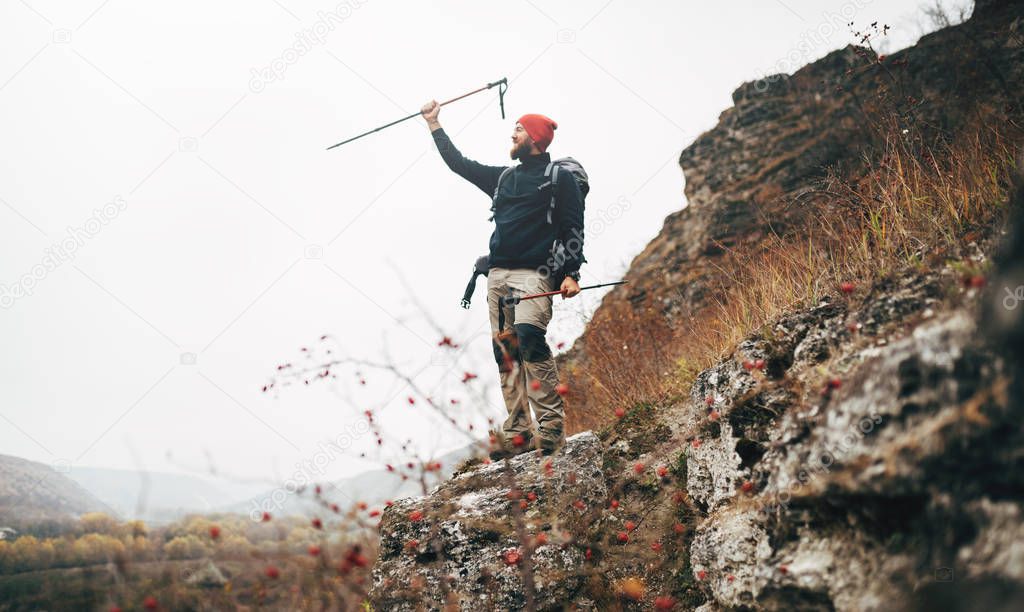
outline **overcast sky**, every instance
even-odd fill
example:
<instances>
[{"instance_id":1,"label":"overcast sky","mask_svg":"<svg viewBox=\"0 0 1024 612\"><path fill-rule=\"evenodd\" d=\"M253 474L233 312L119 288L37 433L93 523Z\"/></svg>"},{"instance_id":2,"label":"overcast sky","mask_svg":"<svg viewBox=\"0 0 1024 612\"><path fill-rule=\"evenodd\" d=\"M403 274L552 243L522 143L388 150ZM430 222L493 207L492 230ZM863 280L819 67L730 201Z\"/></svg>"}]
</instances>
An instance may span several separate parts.
<instances>
[{"instance_id":1,"label":"overcast sky","mask_svg":"<svg viewBox=\"0 0 1024 612\"><path fill-rule=\"evenodd\" d=\"M278 364L315 362L326 351L394 363L442 402L462 398L450 413L461 423L504 417L490 345L482 286L471 311L457 307L474 258L485 252L491 230L488 198L444 166L420 117L328 152L326 146L412 113L431 98L443 101L507 76L506 119L500 117L496 88L444 107L439 118L463 154L486 164L506 164L514 119L525 113L544 113L560 123L550 153L579 159L591 175L583 284L617 280L670 213L686 205L677 155L731 105L731 92L742 82L794 69L854 40L845 24L890 23L889 49L903 48L920 36L915 0L762 0L707 2L576 1L430 2L274 0L165 2L6 0L0 4L0 397L0 452L72 469L77 465L190 471L212 464L235 475L281 477L318 452L319 444L348 435L357 449L374 447L358 416L373 408L391 440L411 438L423 452L446 450L466 443L420 403L408 405L409 389L386 373L364 370L365 387L352 372L263 394ZM601 298L595 293L557 304L548 342L570 345ZM485 400L472 410L460 378L467 369L479 374ZM374 464L335 456L323 470L333 477L366 469ZM460 343L461 361L454 364L434 323Z\"/></svg>"}]
</instances>

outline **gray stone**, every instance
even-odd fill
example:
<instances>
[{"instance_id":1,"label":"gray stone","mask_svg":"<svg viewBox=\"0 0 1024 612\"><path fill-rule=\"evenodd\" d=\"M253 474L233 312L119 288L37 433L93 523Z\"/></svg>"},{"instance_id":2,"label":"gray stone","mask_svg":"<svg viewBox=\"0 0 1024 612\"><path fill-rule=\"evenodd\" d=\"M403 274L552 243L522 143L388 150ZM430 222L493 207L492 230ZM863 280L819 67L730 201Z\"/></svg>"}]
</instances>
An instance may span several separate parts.
<instances>
[{"instance_id":1,"label":"gray stone","mask_svg":"<svg viewBox=\"0 0 1024 612\"><path fill-rule=\"evenodd\" d=\"M505 461L472 467L437 487L429 496L399 500L383 513L380 554L373 568L373 585L370 597L375 609L414 610L423 605L432 610L441 610L447 590L449 600L461 610L507 610L521 608L525 602L522 569L528 562L532 568L538 609L558 609L583 585L583 550L575 541L585 532L586 516L601 508L608 493L601 467L601 443L593 433L585 432L568 438L562 451L546 458L532 451ZM515 524L512 504L518 505L530 492L538 496L522 514L526 532L532 537L544 532L549 542L538 547L527 561ZM505 555L510 551L520 551L524 558L517 563L507 563ZM422 514L421 520L409 520L414 511ZM510 500L513 489L520 493Z\"/></svg>"}]
</instances>

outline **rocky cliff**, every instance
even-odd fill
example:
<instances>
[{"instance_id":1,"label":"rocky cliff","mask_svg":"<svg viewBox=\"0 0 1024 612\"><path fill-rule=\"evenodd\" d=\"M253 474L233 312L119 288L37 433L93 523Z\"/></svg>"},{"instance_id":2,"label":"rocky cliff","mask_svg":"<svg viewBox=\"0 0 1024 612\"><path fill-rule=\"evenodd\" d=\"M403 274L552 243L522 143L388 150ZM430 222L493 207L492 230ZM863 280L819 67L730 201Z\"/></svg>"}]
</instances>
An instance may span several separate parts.
<instances>
[{"instance_id":1,"label":"rocky cliff","mask_svg":"<svg viewBox=\"0 0 1024 612\"><path fill-rule=\"evenodd\" d=\"M841 173L856 169L866 148L877 147L892 127L951 134L984 112L1005 121L1021 117L1020 100L1024 91L1024 7L1020 1L990 0L978 2L969 21L923 37L916 45L880 59L868 48L847 46L789 75L781 74L743 84L733 94L734 106L722 112L717 126L700 136L680 153L679 163L685 177L688 207L666 217L662 230L631 263L624 284L607 294L573 348L559 359L559 367L571 388L579 390L572 405L595 410L593 371L603 368L587 347L605 342L610 330L641 313L663 313L671 326L690 325L719 300L728 282L721 273L727 253L753 258L768 234L788 239L804 234L807 218L836 215L835 201L823 195L818 183L830 167ZM587 423L569 407L568 426L577 430ZM899 125L878 125L882 115L895 115Z\"/></svg>"},{"instance_id":2,"label":"rocky cliff","mask_svg":"<svg viewBox=\"0 0 1024 612\"><path fill-rule=\"evenodd\" d=\"M370 600L376 609L780 610L1021 609L1024 599L1024 291L1024 226L1024 187L1017 186L1009 203L1013 225L974 229L976 238L934 265L909 264L850 292L838 291L780 315L754 331L696 377L684 398L639 404L615 415L602 431L578 433L552 458L529 453L503 463L468 465L426 497L402 500L385 511ZM826 213L827 199L776 197L813 189L826 164L853 165L860 147L871 147L878 135L861 121L876 92L897 83L884 75L887 61L910 70L897 97L898 111L940 130L954 130L981 106L1010 122L1020 115L1014 94L1024 82L1024 9L1021 2L980 1L970 22L929 35L912 48L858 71L864 50L842 49L788 77L741 86L719 124L680 156L691 206L667 219L664 230L632 264L627 287L610 294L565 365L586 370L588 335L626 310L658 308L671 317L706 307L720 284L714 263L728 248L757 248L764 235L802 232L802 219ZM986 272L964 281L964 267Z\"/></svg>"},{"instance_id":3,"label":"rocky cliff","mask_svg":"<svg viewBox=\"0 0 1024 612\"><path fill-rule=\"evenodd\" d=\"M751 335L727 358L699 376L688 399L670 406L638 406L599 437L587 432L571 437L564 452L550 459L527 453L508 463L472 466L425 498L404 500L385 511L380 557L375 565L373 600L381 609L444 609L443 601L461 610L522 609L525 604L524 568L529 567L535 609L758 609L771 610L1018 609L1024 602L1024 422L1024 307L1006 309L1003 287L1024 285L1024 224L1020 223L1002 251L990 289L964 288L951 268L925 275L909 273L871 287L870 297L855 308L840 298L781 317L768 332ZM1015 206L1024 213L1024 191Z\"/></svg>"}]
</instances>

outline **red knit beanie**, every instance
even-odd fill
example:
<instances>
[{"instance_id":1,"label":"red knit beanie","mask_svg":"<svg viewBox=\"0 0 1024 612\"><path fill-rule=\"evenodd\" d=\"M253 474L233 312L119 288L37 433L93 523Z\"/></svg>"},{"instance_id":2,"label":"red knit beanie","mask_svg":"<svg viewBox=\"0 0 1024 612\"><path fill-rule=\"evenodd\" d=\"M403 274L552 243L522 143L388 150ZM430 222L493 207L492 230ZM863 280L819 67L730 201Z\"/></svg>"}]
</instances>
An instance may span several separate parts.
<instances>
[{"instance_id":1,"label":"red knit beanie","mask_svg":"<svg viewBox=\"0 0 1024 612\"><path fill-rule=\"evenodd\" d=\"M553 139L554 131L558 127L555 121L543 115L537 114L526 114L518 119L518 123L522 125L525 130L537 147L543 152L550 144Z\"/></svg>"}]
</instances>

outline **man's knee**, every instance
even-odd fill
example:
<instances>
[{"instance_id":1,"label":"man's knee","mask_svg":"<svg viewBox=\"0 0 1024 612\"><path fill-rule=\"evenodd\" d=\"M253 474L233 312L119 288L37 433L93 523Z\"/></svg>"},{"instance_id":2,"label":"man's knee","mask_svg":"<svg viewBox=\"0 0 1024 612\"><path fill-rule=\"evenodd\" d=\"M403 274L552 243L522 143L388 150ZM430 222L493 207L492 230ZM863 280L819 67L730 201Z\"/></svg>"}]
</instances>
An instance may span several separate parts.
<instances>
[{"instance_id":1,"label":"man's knee","mask_svg":"<svg viewBox=\"0 0 1024 612\"><path fill-rule=\"evenodd\" d=\"M545 330L531 324L525 323L516 323L514 327L519 344L520 353L524 361L533 362L543 361L551 357L550 349L546 341Z\"/></svg>"},{"instance_id":2,"label":"man's knee","mask_svg":"<svg viewBox=\"0 0 1024 612\"><path fill-rule=\"evenodd\" d=\"M516 334L507 333L500 342L492 338L492 348L499 371L504 372L511 371L515 362L519 361L521 356L519 345L519 340Z\"/></svg>"}]
</instances>

